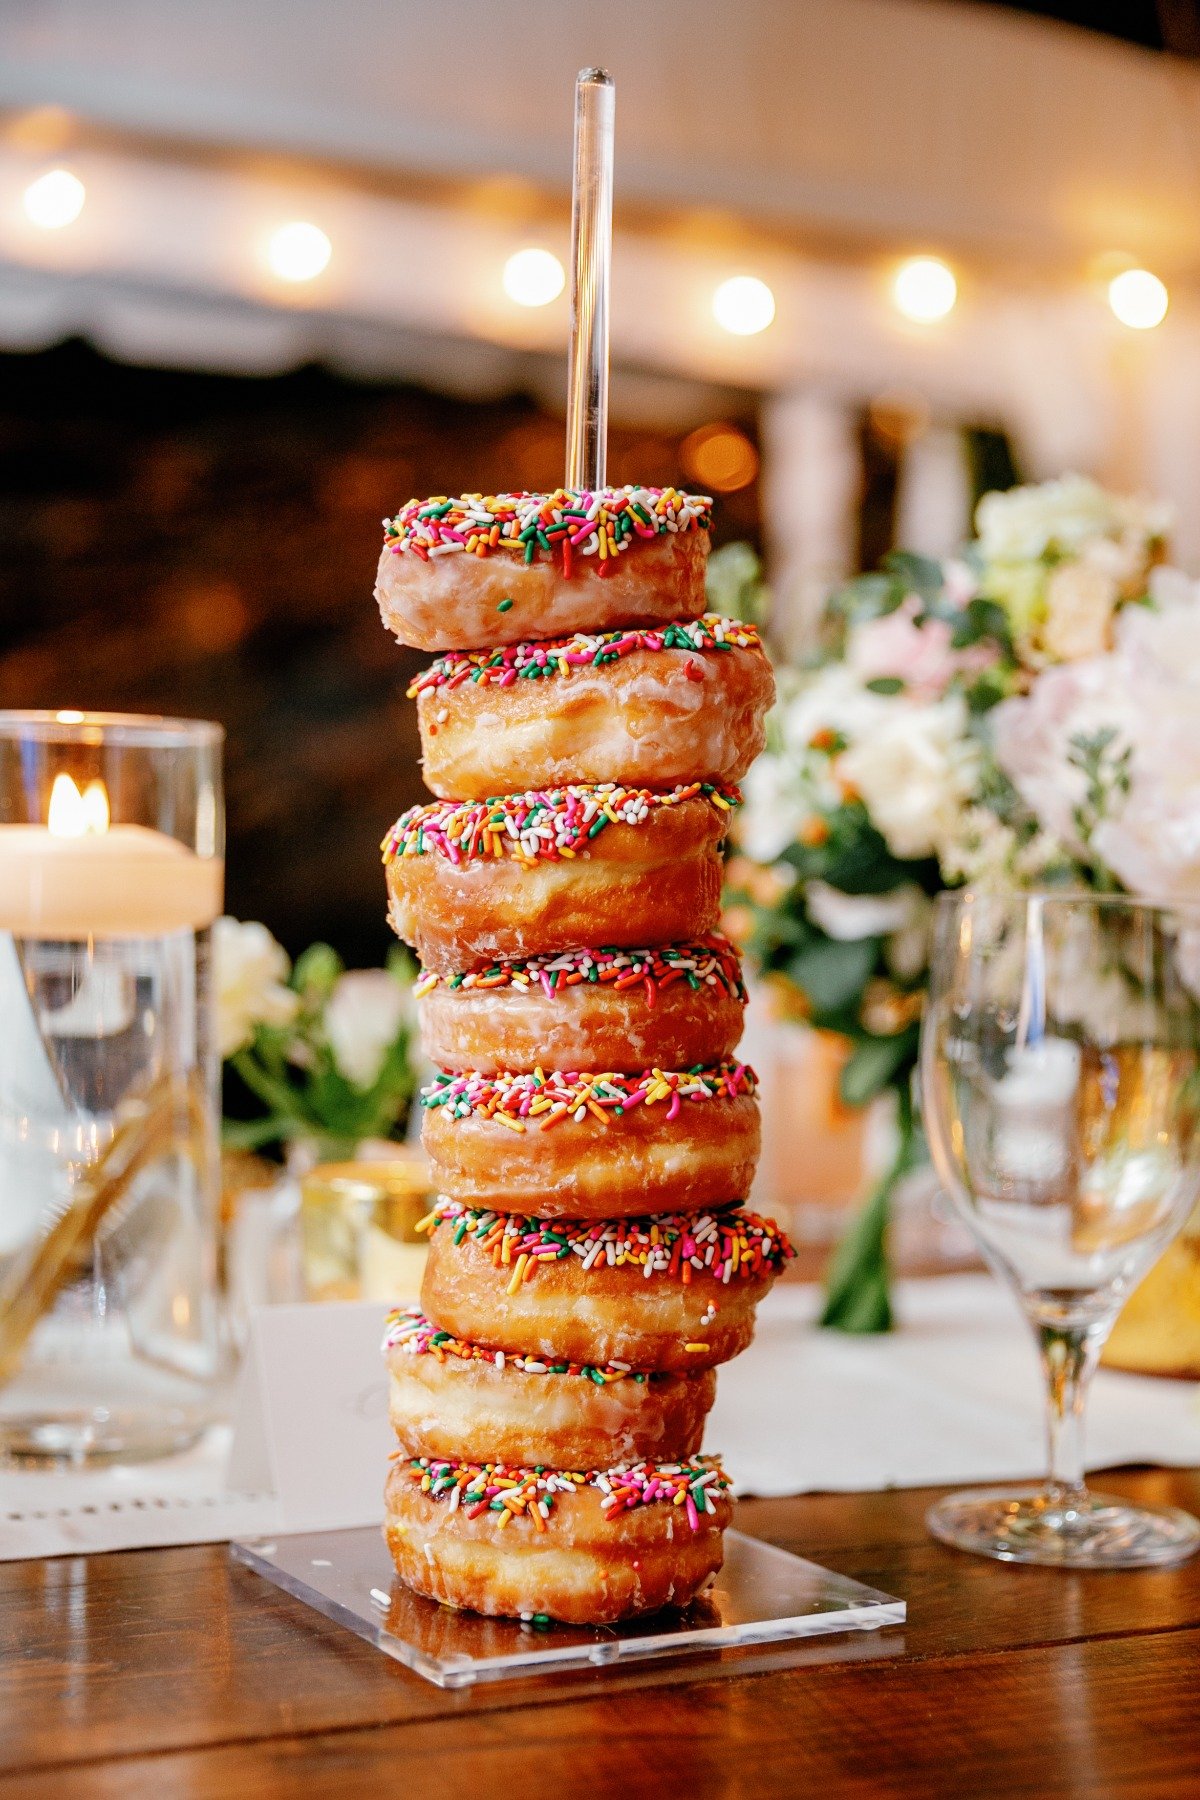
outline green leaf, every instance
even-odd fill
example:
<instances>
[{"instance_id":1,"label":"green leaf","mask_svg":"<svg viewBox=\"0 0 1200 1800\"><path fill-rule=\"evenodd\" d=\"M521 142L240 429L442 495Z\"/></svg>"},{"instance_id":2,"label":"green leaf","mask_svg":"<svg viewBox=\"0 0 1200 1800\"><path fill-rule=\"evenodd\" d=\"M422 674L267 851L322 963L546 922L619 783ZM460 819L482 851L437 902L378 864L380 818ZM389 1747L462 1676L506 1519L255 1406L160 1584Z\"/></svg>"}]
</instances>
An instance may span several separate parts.
<instances>
[{"instance_id":1,"label":"green leaf","mask_svg":"<svg viewBox=\"0 0 1200 1800\"><path fill-rule=\"evenodd\" d=\"M991 638L1008 656L1014 654L1008 615L998 602L976 595L964 607L952 630L951 643L954 649L962 649Z\"/></svg>"},{"instance_id":2,"label":"green leaf","mask_svg":"<svg viewBox=\"0 0 1200 1800\"><path fill-rule=\"evenodd\" d=\"M831 610L853 622L859 623L883 616L895 610L903 601L906 591L903 583L890 574L874 573L855 577L834 593L829 602Z\"/></svg>"},{"instance_id":3,"label":"green leaf","mask_svg":"<svg viewBox=\"0 0 1200 1800\"><path fill-rule=\"evenodd\" d=\"M914 1031L906 1029L891 1037L867 1036L859 1040L839 1075L839 1093L844 1104L857 1108L865 1106L891 1083L898 1072L915 1054L916 1036Z\"/></svg>"},{"instance_id":4,"label":"green leaf","mask_svg":"<svg viewBox=\"0 0 1200 1800\"><path fill-rule=\"evenodd\" d=\"M815 1020L821 1023L829 1015L856 1004L876 965L881 940L876 937L840 942L822 936L793 956L786 967L788 975L806 996Z\"/></svg>"},{"instance_id":5,"label":"green leaf","mask_svg":"<svg viewBox=\"0 0 1200 1800\"><path fill-rule=\"evenodd\" d=\"M912 593L930 603L942 593L944 586L944 576L941 563L937 560L906 551L893 551L884 558L884 567L902 583L907 593Z\"/></svg>"},{"instance_id":6,"label":"green leaf","mask_svg":"<svg viewBox=\"0 0 1200 1800\"><path fill-rule=\"evenodd\" d=\"M901 678L892 676L881 676L867 681L865 685L868 690L877 694L885 696L896 695L904 690L905 684Z\"/></svg>"},{"instance_id":7,"label":"green leaf","mask_svg":"<svg viewBox=\"0 0 1200 1800\"><path fill-rule=\"evenodd\" d=\"M344 971L344 962L331 946L318 942L303 952L294 965L292 984L296 990L314 998L327 997L339 977Z\"/></svg>"},{"instance_id":8,"label":"green leaf","mask_svg":"<svg viewBox=\"0 0 1200 1800\"><path fill-rule=\"evenodd\" d=\"M882 1180L837 1247L826 1281L825 1303L819 1321L821 1326L856 1334L883 1333L893 1328L886 1240L889 1213L890 1183Z\"/></svg>"}]
</instances>

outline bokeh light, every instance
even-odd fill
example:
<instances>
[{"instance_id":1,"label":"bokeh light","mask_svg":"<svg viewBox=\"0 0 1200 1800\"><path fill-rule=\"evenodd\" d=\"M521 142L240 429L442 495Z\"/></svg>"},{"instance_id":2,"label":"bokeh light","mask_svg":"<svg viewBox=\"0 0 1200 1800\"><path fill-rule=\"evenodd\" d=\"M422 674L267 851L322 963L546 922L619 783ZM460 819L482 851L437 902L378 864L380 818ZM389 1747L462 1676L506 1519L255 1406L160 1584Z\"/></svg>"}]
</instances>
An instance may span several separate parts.
<instances>
[{"instance_id":1,"label":"bokeh light","mask_svg":"<svg viewBox=\"0 0 1200 1800\"><path fill-rule=\"evenodd\" d=\"M766 283L755 276L741 275L728 278L719 285L713 294L712 309L717 323L730 334L741 336L754 335L766 329L775 317L776 307L774 295Z\"/></svg>"},{"instance_id":2,"label":"bokeh light","mask_svg":"<svg viewBox=\"0 0 1200 1800\"><path fill-rule=\"evenodd\" d=\"M956 304L958 290L955 275L946 263L934 257L915 257L904 262L896 272L892 286L893 299L898 311L911 322L924 324L935 323L947 317Z\"/></svg>"},{"instance_id":3,"label":"bokeh light","mask_svg":"<svg viewBox=\"0 0 1200 1800\"><path fill-rule=\"evenodd\" d=\"M721 493L735 492L749 485L758 473L759 455L754 445L744 432L734 425L723 422L713 422L699 427L686 438L680 448L680 457L686 474L703 489Z\"/></svg>"},{"instance_id":4,"label":"bokeh light","mask_svg":"<svg viewBox=\"0 0 1200 1800\"><path fill-rule=\"evenodd\" d=\"M23 198L24 211L31 223L43 230L58 230L71 224L80 216L86 199L86 189L80 179L65 168L56 168L34 180L25 191Z\"/></svg>"},{"instance_id":5,"label":"bokeh light","mask_svg":"<svg viewBox=\"0 0 1200 1800\"><path fill-rule=\"evenodd\" d=\"M319 226L308 221L293 221L279 227L271 236L267 251L267 259L272 272L281 280L297 283L313 280L325 270L331 260L333 247L329 238Z\"/></svg>"},{"instance_id":6,"label":"bokeh light","mask_svg":"<svg viewBox=\"0 0 1200 1800\"><path fill-rule=\"evenodd\" d=\"M1165 284L1150 271L1139 268L1124 270L1109 283L1108 296L1111 309L1117 320L1131 329L1142 330L1152 329L1161 323L1167 312L1169 304L1169 295Z\"/></svg>"},{"instance_id":7,"label":"bokeh light","mask_svg":"<svg viewBox=\"0 0 1200 1800\"><path fill-rule=\"evenodd\" d=\"M558 257L543 248L527 247L510 256L505 265L502 278L504 290L510 299L521 306L535 308L549 304L561 294L565 285L565 271Z\"/></svg>"}]
</instances>

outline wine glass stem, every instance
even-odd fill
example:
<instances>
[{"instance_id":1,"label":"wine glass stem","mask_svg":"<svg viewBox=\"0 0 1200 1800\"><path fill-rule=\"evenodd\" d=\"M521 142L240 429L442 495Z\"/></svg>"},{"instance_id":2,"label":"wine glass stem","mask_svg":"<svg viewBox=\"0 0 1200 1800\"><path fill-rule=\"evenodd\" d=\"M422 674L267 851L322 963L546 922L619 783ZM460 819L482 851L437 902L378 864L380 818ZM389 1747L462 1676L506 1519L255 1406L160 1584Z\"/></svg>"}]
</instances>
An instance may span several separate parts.
<instances>
[{"instance_id":1,"label":"wine glass stem","mask_svg":"<svg viewBox=\"0 0 1200 1800\"><path fill-rule=\"evenodd\" d=\"M1047 1385L1048 1497L1069 1516L1087 1500L1084 1479L1084 1425L1087 1396L1106 1331L1096 1326L1075 1327L1036 1321L1035 1326Z\"/></svg>"}]
</instances>

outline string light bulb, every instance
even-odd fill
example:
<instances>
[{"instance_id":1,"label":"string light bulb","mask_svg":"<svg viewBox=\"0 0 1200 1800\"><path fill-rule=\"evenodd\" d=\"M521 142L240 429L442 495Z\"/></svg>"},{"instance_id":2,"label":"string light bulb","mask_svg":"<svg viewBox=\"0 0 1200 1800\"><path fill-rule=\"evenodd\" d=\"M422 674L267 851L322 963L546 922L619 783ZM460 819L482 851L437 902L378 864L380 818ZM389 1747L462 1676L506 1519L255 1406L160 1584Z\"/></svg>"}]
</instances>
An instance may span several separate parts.
<instances>
[{"instance_id":1,"label":"string light bulb","mask_svg":"<svg viewBox=\"0 0 1200 1800\"><path fill-rule=\"evenodd\" d=\"M910 322L922 324L936 323L948 316L956 304L958 291L956 278L949 266L938 258L921 256L908 259L896 271L892 285L892 297L897 310Z\"/></svg>"},{"instance_id":2,"label":"string light bulb","mask_svg":"<svg viewBox=\"0 0 1200 1800\"><path fill-rule=\"evenodd\" d=\"M86 201L86 190L79 178L65 168L56 168L40 176L27 187L23 196L23 207L29 221L40 229L50 231L62 229L77 220Z\"/></svg>"},{"instance_id":3,"label":"string light bulb","mask_svg":"<svg viewBox=\"0 0 1200 1800\"><path fill-rule=\"evenodd\" d=\"M565 270L558 257L544 248L528 247L513 253L505 263L502 280L505 293L515 304L534 309L549 304L561 294L565 285Z\"/></svg>"},{"instance_id":4,"label":"string light bulb","mask_svg":"<svg viewBox=\"0 0 1200 1800\"><path fill-rule=\"evenodd\" d=\"M713 294L712 307L714 318L725 331L738 336L756 335L766 329L774 319L776 311L775 297L766 282L754 276L740 275L728 278L719 285Z\"/></svg>"},{"instance_id":5,"label":"string light bulb","mask_svg":"<svg viewBox=\"0 0 1200 1800\"><path fill-rule=\"evenodd\" d=\"M270 238L267 250L267 259L272 272L281 280L293 283L303 283L315 279L325 270L331 260L333 247L328 235L317 225L309 221L292 221L277 228Z\"/></svg>"},{"instance_id":6,"label":"string light bulb","mask_svg":"<svg viewBox=\"0 0 1200 1800\"><path fill-rule=\"evenodd\" d=\"M1134 267L1117 274L1108 285L1109 306L1117 320L1130 329L1141 330L1152 329L1161 323L1168 310L1169 294L1165 284L1150 271Z\"/></svg>"}]
</instances>

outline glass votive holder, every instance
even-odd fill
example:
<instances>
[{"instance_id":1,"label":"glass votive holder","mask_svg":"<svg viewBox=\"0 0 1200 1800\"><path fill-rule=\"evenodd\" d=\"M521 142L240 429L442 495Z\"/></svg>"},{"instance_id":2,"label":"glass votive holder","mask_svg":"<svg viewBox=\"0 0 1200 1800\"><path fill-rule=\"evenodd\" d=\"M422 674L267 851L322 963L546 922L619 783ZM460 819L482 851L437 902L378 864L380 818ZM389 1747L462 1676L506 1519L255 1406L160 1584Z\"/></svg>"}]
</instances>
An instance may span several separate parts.
<instances>
[{"instance_id":1,"label":"glass votive holder","mask_svg":"<svg viewBox=\"0 0 1200 1800\"><path fill-rule=\"evenodd\" d=\"M212 1420L222 1370L216 1268L220 1072L213 1028L209 937L223 897L222 730L209 722L67 712L0 712L0 1455L20 1459L137 1460L183 1448Z\"/></svg>"},{"instance_id":2,"label":"glass votive holder","mask_svg":"<svg viewBox=\"0 0 1200 1800\"><path fill-rule=\"evenodd\" d=\"M305 1292L310 1300L364 1299L411 1302L419 1296L429 1242L415 1227L429 1211L434 1201L431 1172L421 1153L397 1145L395 1158L319 1165L301 1178L300 1232Z\"/></svg>"}]
</instances>

